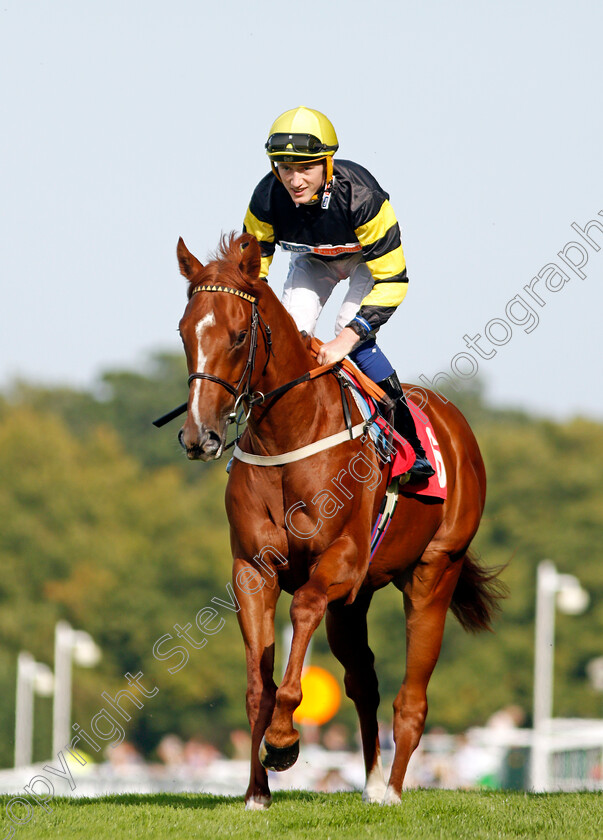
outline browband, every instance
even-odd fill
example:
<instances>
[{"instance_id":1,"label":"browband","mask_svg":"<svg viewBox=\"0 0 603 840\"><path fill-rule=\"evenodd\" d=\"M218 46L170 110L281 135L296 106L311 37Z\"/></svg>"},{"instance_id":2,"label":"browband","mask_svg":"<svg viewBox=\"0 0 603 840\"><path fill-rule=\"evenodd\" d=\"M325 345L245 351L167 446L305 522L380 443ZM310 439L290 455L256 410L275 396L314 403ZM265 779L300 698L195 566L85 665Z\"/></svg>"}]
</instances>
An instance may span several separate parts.
<instances>
[{"instance_id":1,"label":"browband","mask_svg":"<svg viewBox=\"0 0 603 840\"><path fill-rule=\"evenodd\" d=\"M215 285L200 284L193 288L190 294L191 298L195 294L202 291L215 292L226 292L242 298L252 303L256 304L259 300L257 298L249 294L235 288Z\"/></svg>"}]
</instances>

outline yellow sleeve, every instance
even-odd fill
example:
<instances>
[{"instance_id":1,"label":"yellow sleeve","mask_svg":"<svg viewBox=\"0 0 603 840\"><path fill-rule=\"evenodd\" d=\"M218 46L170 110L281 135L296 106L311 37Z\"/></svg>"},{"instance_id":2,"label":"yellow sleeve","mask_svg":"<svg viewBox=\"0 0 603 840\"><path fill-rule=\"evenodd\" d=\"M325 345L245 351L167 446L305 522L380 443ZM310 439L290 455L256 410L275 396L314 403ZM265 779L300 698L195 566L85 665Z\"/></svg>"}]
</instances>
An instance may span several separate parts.
<instances>
[{"instance_id":1,"label":"yellow sleeve","mask_svg":"<svg viewBox=\"0 0 603 840\"><path fill-rule=\"evenodd\" d=\"M244 220L243 230L255 236L259 242L262 255L261 262L260 277L267 277L269 269L274 255L275 245L275 241L274 228L270 223L262 221L253 214L250 208L248 208Z\"/></svg>"}]
</instances>

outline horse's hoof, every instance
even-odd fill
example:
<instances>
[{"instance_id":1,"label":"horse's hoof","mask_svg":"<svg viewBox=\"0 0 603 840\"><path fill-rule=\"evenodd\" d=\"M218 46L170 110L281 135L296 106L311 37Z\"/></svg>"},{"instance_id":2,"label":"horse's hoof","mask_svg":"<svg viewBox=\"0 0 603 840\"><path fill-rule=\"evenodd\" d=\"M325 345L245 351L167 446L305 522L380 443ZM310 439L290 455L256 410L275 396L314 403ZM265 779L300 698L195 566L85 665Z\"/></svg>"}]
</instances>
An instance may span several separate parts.
<instances>
[{"instance_id":1,"label":"horse's hoof","mask_svg":"<svg viewBox=\"0 0 603 840\"><path fill-rule=\"evenodd\" d=\"M386 794L386 787L385 783L379 784L374 783L372 784L367 784L364 789L362 795L362 801L366 803L379 804L383 804L384 798Z\"/></svg>"},{"instance_id":2,"label":"horse's hoof","mask_svg":"<svg viewBox=\"0 0 603 840\"><path fill-rule=\"evenodd\" d=\"M271 745L263 738L260 745L259 752L259 758L262 765L267 769L275 771L283 771L288 769L295 764L299 755L299 739L292 744L288 746L280 748Z\"/></svg>"},{"instance_id":3,"label":"horse's hoof","mask_svg":"<svg viewBox=\"0 0 603 840\"><path fill-rule=\"evenodd\" d=\"M372 791L365 788L362 793L361 799L363 803L371 804L375 804L382 805L385 793L385 789L383 789L379 792Z\"/></svg>"},{"instance_id":4,"label":"horse's hoof","mask_svg":"<svg viewBox=\"0 0 603 840\"><path fill-rule=\"evenodd\" d=\"M388 786L383 799L382 804L386 806L397 805L401 805L401 795L395 791L395 790L392 786Z\"/></svg>"},{"instance_id":5,"label":"horse's hoof","mask_svg":"<svg viewBox=\"0 0 603 840\"><path fill-rule=\"evenodd\" d=\"M386 792L387 786L383 774L381 758L379 757L373 768L368 775L362 795L362 801L366 803L382 804Z\"/></svg>"},{"instance_id":6,"label":"horse's hoof","mask_svg":"<svg viewBox=\"0 0 603 840\"><path fill-rule=\"evenodd\" d=\"M272 798L269 796L255 796L248 799L245 804L245 810L267 810L272 803Z\"/></svg>"}]
</instances>

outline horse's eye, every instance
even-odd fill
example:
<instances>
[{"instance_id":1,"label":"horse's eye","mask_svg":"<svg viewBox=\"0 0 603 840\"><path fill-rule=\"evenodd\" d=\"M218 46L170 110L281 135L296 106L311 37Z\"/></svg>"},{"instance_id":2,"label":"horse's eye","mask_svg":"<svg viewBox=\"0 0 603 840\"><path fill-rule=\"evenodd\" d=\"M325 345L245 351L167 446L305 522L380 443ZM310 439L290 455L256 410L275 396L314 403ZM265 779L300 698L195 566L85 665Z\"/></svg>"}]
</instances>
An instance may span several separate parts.
<instances>
[{"instance_id":1,"label":"horse's eye","mask_svg":"<svg viewBox=\"0 0 603 840\"><path fill-rule=\"evenodd\" d=\"M234 347L238 347L242 345L246 337L247 333L247 331L243 329L238 335L234 343Z\"/></svg>"}]
</instances>

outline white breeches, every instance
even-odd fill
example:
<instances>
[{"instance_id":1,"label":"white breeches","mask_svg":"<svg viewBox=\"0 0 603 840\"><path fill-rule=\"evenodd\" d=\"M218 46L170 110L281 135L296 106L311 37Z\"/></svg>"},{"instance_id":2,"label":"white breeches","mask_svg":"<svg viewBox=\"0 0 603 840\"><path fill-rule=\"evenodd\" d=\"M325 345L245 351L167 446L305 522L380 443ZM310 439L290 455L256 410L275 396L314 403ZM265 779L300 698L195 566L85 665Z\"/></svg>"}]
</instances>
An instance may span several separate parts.
<instances>
[{"instance_id":1,"label":"white breeches","mask_svg":"<svg viewBox=\"0 0 603 840\"><path fill-rule=\"evenodd\" d=\"M283 290L282 303L295 321L299 330L313 336L317 321L323 308L335 286L341 279L349 278L349 287L335 322L335 332L336 336L357 314L361 302L373 287L373 277L359 254L328 261L320 259L310 254L295 254L291 257L288 275Z\"/></svg>"}]
</instances>

